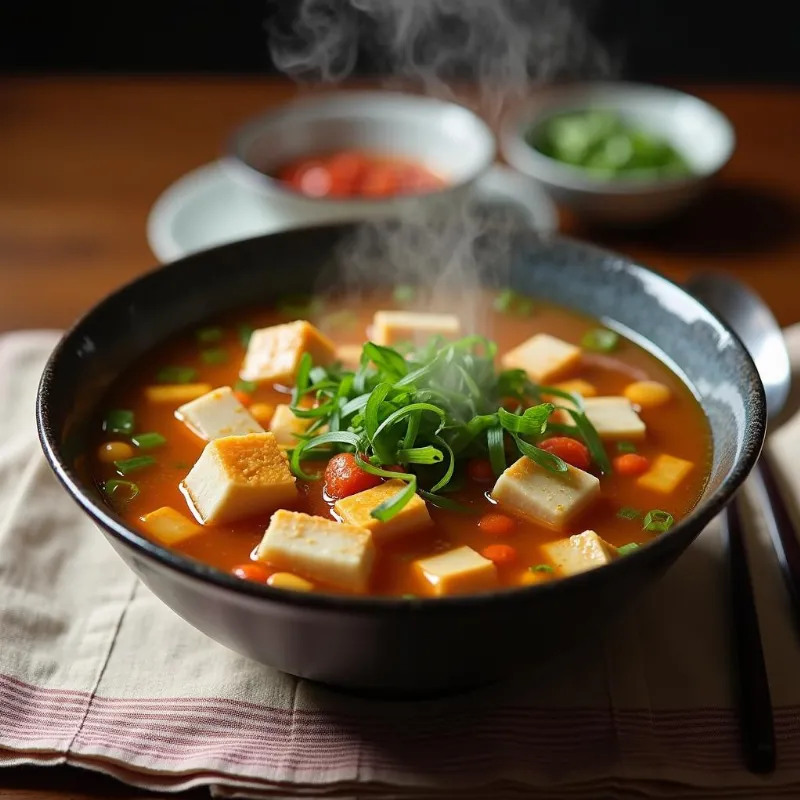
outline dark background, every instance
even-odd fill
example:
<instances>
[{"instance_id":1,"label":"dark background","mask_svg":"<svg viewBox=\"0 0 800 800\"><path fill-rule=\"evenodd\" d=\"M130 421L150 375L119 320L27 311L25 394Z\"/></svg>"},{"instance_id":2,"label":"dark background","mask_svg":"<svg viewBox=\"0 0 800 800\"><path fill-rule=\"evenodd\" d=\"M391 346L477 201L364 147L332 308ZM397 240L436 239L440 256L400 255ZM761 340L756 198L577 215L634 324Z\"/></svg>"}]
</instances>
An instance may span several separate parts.
<instances>
[{"instance_id":1,"label":"dark background","mask_svg":"<svg viewBox=\"0 0 800 800\"><path fill-rule=\"evenodd\" d=\"M0 0L0 70L5 73L57 72L266 73L273 71L269 58L264 25L266 17L278 13L290 17L296 0L169 0L120 3L113 0L51 3L38 0ZM623 64L622 76L636 80L800 83L800 0L759 0L738 6L730 0L574 0L577 7L592 9L592 29ZM358 71L370 72L375 65L363 57Z\"/></svg>"}]
</instances>

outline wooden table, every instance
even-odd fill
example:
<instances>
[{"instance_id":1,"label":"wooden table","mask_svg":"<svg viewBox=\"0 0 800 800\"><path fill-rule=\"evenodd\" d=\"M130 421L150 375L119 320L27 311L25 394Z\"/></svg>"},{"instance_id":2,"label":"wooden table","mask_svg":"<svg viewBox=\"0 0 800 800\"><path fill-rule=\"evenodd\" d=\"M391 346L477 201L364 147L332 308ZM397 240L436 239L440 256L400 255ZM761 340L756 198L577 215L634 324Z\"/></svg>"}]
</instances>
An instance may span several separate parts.
<instances>
[{"instance_id":1,"label":"wooden table","mask_svg":"<svg viewBox=\"0 0 800 800\"><path fill-rule=\"evenodd\" d=\"M150 206L161 191L185 172L217 157L225 135L243 118L290 97L296 90L286 82L198 79L61 79L5 80L0 87L0 331L18 328L61 327L118 284L155 265L145 238L145 223ZM796 143L800 122L800 91L788 89L687 87L718 106L731 118L738 135L738 149L714 189L686 218L653 232L615 233L586 231L566 219L564 229L631 255L679 280L698 269L729 269L764 295L783 325L800 321L800 146ZM100 777L59 768L11 770L0 773L0 798L30 799L145 796Z\"/></svg>"}]
</instances>

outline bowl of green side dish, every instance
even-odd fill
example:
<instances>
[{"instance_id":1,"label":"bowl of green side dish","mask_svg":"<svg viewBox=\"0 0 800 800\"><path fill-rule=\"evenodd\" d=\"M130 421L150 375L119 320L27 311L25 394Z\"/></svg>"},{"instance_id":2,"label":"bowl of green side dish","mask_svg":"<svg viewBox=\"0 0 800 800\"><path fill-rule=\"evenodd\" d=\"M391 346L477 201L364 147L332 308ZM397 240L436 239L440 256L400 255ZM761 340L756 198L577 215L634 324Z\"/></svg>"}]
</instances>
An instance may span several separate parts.
<instances>
[{"instance_id":1,"label":"bowl of green side dish","mask_svg":"<svg viewBox=\"0 0 800 800\"><path fill-rule=\"evenodd\" d=\"M730 122L721 112L703 100L679 91L656 86L620 82L579 84L546 89L507 117L500 132L503 156L515 169L539 181L556 202L591 221L619 224L646 224L677 214L697 198L732 155L735 145L735 132Z\"/></svg>"}]
</instances>

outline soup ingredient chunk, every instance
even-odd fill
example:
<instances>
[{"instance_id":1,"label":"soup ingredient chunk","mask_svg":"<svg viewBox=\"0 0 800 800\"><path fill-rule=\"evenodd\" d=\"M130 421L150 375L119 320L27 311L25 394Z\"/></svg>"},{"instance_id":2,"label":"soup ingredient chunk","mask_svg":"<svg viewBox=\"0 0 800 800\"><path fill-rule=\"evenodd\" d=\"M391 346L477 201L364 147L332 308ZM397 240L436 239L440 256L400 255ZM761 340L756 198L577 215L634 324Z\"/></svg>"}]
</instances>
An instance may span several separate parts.
<instances>
[{"instance_id":1,"label":"soup ingredient chunk","mask_svg":"<svg viewBox=\"0 0 800 800\"><path fill-rule=\"evenodd\" d=\"M414 561L414 567L425 582L432 593L437 596L464 594L489 590L497 586L498 580L496 568L493 562L466 545L436 555Z\"/></svg>"},{"instance_id":2,"label":"soup ingredient chunk","mask_svg":"<svg viewBox=\"0 0 800 800\"><path fill-rule=\"evenodd\" d=\"M181 487L204 524L221 524L272 511L295 502L297 497L295 478L290 471L287 458L271 432L219 438L209 442L185 479Z\"/></svg>"},{"instance_id":3,"label":"soup ingredient chunk","mask_svg":"<svg viewBox=\"0 0 800 800\"><path fill-rule=\"evenodd\" d=\"M675 491L692 470L694 465L689 461L666 454L660 454L654 460L649 470L638 478L637 483L639 487L667 495Z\"/></svg>"},{"instance_id":4,"label":"soup ingredient chunk","mask_svg":"<svg viewBox=\"0 0 800 800\"><path fill-rule=\"evenodd\" d=\"M295 378L301 357L304 353L308 353L316 365L327 365L336 359L335 345L310 323L304 320L299 320L294 322L255 330L250 337L245 358L239 373L240 379L257 383L272 383L291 384Z\"/></svg>"},{"instance_id":5,"label":"soup ingredient chunk","mask_svg":"<svg viewBox=\"0 0 800 800\"><path fill-rule=\"evenodd\" d=\"M559 389L561 391L577 394L585 398L594 397L599 393L594 385L583 379L578 378L565 381L555 384L553 388ZM564 398L555 398L553 402L561 402ZM549 400L549 398L543 395L543 399Z\"/></svg>"},{"instance_id":6,"label":"soup ingredient chunk","mask_svg":"<svg viewBox=\"0 0 800 800\"><path fill-rule=\"evenodd\" d=\"M350 453L341 453L330 459L325 471L325 490L328 496L336 500L365 491L381 484L382 480L380 477L367 472L359 467L354 455Z\"/></svg>"},{"instance_id":7,"label":"soup ingredient chunk","mask_svg":"<svg viewBox=\"0 0 800 800\"><path fill-rule=\"evenodd\" d=\"M524 456L504 471L497 481L492 491L492 497L498 504L515 510L538 521L556 528L563 528L577 515L600 497L600 481L593 475L568 465L566 472L551 472Z\"/></svg>"},{"instance_id":8,"label":"soup ingredient chunk","mask_svg":"<svg viewBox=\"0 0 800 800\"><path fill-rule=\"evenodd\" d=\"M153 385L145 388L145 397L149 402L157 404L168 404L177 405L194 400L212 391L212 386L208 383L185 383L181 384Z\"/></svg>"},{"instance_id":9,"label":"soup ingredient chunk","mask_svg":"<svg viewBox=\"0 0 800 800\"><path fill-rule=\"evenodd\" d=\"M643 409L654 408L663 405L669 401L671 397L671 392L669 388L662 383L655 381L638 381L628 385L624 390L624 394L633 404L638 406Z\"/></svg>"},{"instance_id":10,"label":"soup ingredient chunk","mask_svg":"<svg viewBox=\"0 0 800 800\"><path fill-rule=\"evenodd\" d=\"M274 434L278 444L284 447L293 447L298 441L297 434L304 434L314 420L296 417L288 404L280 404L276 406L269 425L269 430Z\"/></svg>"},{"instance_id":11,"label":"soup ingredient chunk","mask_svg":"<svg viewBox=\"0 0 800 800\"><path fill-rule=\"evenodd\" d=\"M406 483L398 479L392 479L372 488L339 500L334 505L334 511L347 523L371 530L378 546L418 531L432 524L425 501L417 495L413 496L407 504L392 518L383 523L371 516L371 512L382 503L395 496L405 488Z\"/></svg>"},{"instance_id":12,"label":"soup ingredient chunk","mask_svg":"<svg viewBox=\"0 0 800 800\"><path fill-rule=\"evenodd\" d=\"M568 464L582 470L588 470L591 464L591 460L588 448L580 442L569 437L558 436L546 440L540 443L540 449L544 450L560 458Z\"/></svg>"},{"instance_id":13,"label":"soup ingredient chunk","mask_svg":"<svg viewBox=\"0 0 800 800\"><path fill-rule=\"evenodd\" d=\"M565 576L574 575L602 565L607 564L619 557L617 549L602 538L594 530L588 530L574 536L550 543L543 548L560 573Z\"/></svg>"},{"instance_id":14,"label":"soup ingredient chunk","mask_svg":"<svg viewBox=\"0 0 800 800\"><path fill-rule=\"evenodd\" d=\"M354 592L367 590L375 557L375 550L371 532L366 529L298 512L281 509L274 513L256 553L258 559L282 570L292 571L304 577Z\"/></svg>"},{"instance_id":15,"label":"soup ingredient chunk","mask_svg":"<svg viewBox=\"0 0 800 800\"><path fill-rule=\"evenodd\" d=\"M627 398L611 396L588 398L584 401L585 414L602 440L617 440L624 439L639 440L644 438L646 433L646 426L634 409Z\"/></svg>"},{"instance_id":16,"label":"soup ingredient chunk","mask_svg":"<svg viewBox=\"0 0 800 800\"><path fill-rule=\"evenodd\" d=\"M619 475L628 477L641 475L649 469L649 459L636 453L626 453L613 459L613 465L614 469Z\"/></svg>"},{"instance_id":17,"label":"soup ingredient chunk","mask_svg":"<svg viewBox=\"0 0 800 800\"><path fill-rule=\"evenodd\" d=\"M175 412L176 417L198 436L207 441L228 436L263 432L263 428L259 424L236 397L231 387L225 386L213 390L192 401L181 406Z\"/></svg>"},{"instance_id":18,"label":"soup ingredient chunk","mask_svg":"<svg viewBox=\"0 0 800 800\"><path fill-rule=\"evenodd\" d=\"M141 521L148 533L160 542L167 545L173 545L202 532L202 527L173 508L166 506L155 510L141 517Z\"/></svg>"},{"instance_id":19,"label":"soup ingredient chunk","mask_svg":"<svg viewBox=\"0 0 800 800\"><path fill-rule=\"evenodd\" d=\"M98 448L97 457L100 462L110 464L116 461L128 459L134 457L134 449L127 442L114 441L104 443Z\"/></svg>"},{"instance_id":20,"label":"soup ingredient chunk","mask_svg":"<svg viewBox=\"0 0 800 800\"><path fill-rule=\"evenodd\" d=\"M503 367L507 369L524 369L535 383L546 383L564 374L576 366L581 356L580 348L548 334L539 333L504 354L501 359Z\"/></svg>"},{"instance_id":21,"label":"soup ingredient chunk","mask_svg":"<svg viewBox=\"0 0 800 800\"><path fill-rule=\"evenodd\" d=\"M313 583L291 573L285 572L275 572L267 580L267 584L273 588L276 588L293 591L312 591L314 587Z\"/></svg>"},{"instance_id":22,"label":"soup ingredient chunk","mask_svg":"<svg viewBox=\"0 0 800 800\"><path fill-rule=\"evenodd\" d=\"M359 365L362 352L362 347L358 345L339 345L336 350L336 360L340 361L345 368L355 370Z\"/></svg>"},{"instance_id":23,"label":"soup ingredient chunk","mask_svg":"<svg viewBox=\"0 0 800 800\"><path fill-rule=\"evenodd\" d=\"M456 337L460 334L461 328L460 320L456 315L401 311L382 310L376 312L373 319L372 339L375 343L385 346L390 346L403 341L423 342L432 336L440 336L448 338Z\"/></svg>"}]
</instances>

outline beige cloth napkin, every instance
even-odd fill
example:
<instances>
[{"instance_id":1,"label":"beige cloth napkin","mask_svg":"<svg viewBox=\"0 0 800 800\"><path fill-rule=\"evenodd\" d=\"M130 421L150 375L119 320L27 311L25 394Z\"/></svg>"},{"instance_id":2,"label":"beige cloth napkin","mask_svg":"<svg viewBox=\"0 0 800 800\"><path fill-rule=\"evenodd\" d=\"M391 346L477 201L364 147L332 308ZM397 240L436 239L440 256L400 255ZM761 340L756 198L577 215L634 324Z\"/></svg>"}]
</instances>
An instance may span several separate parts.
<instances>
[{"instance_id":1,"label":"beige cloth napkin","mask_svg":"<svg viewBox=\"0 0 800 800\"><path fill-rule=\"evenodd\" d=\"M774 703L778 745L778 771L770 777L756 777L743 770L732 704L719 530L710 526L659 584L643 595L600 640L517 681L456 698L418 703L371 703L319 688L233 654L184 623L139 583L58 485L46 465L36 439L32 410L37 381L57 334L37 331L0 337L0 764L67 764L103 771L137 786L174 791L203 784L225 796L376 798L436 797L487 798L530 796L545 798L654 797L800 797L800 653L777 568L759 517L752 513L750 547ZM800 415L776 432L771 446L783 465L783 477L799 497L800 481L796 465L800 428ZM800 327L787 332L796 365L800 368Z\"/></svg>"}]
</instances>

